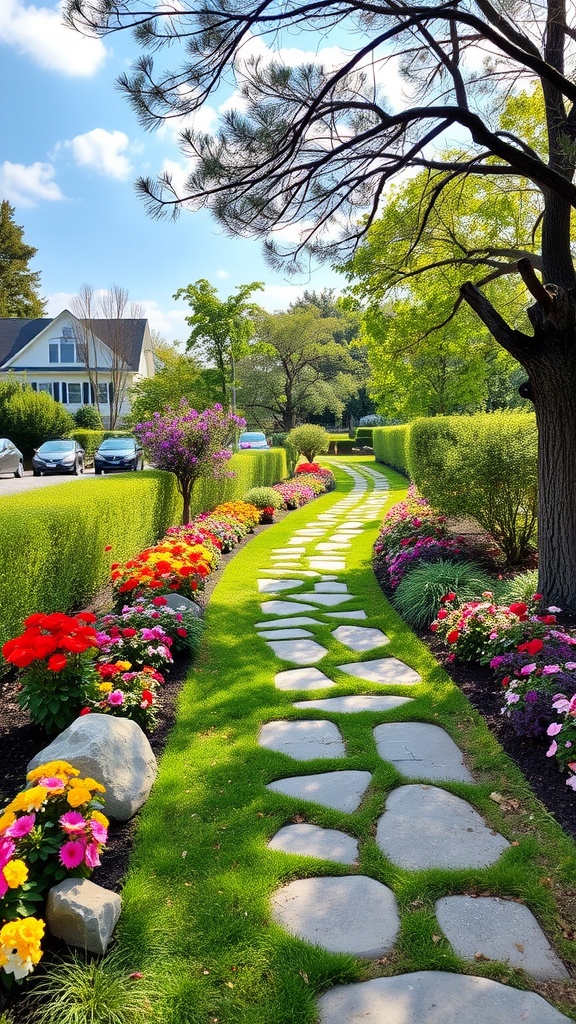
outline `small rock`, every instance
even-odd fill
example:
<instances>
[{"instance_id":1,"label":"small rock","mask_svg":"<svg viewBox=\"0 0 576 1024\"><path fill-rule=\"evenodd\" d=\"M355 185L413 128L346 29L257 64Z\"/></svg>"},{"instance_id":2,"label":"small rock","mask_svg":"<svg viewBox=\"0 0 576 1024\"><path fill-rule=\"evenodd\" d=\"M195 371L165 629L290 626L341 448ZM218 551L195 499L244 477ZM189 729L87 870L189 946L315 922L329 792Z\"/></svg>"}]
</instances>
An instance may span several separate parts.
<instances>
[{"instance_id":1,"label":"small rock","mask_svg":"<svg viewBox=\"0 0 576 1024\"><path fill-rule=\"evenodd\" d=\"M46 910L46 920L49 929L54 936L73 946L98 954L104 954L111 939L121 911L121 896L94 883L87 879L69 878L51 888L48 894Z\"/></svg>"}]
</instances>

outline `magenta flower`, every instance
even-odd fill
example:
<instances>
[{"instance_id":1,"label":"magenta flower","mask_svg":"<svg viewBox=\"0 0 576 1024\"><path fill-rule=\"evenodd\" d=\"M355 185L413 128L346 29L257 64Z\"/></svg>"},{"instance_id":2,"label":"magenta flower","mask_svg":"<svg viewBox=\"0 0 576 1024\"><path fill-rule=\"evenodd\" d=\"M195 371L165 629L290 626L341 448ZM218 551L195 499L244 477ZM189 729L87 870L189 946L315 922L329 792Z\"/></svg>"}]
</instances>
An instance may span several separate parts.
<instances>
[{"instance_id":1,"label":"magenta flower","mask_svg":"<svg viewBox=\"0 0 576 1024\"><path fill-rule=\"evenodd\" d=\"M529 675L536 670L537 666L536 663L531 663L524 666L520 669L520 675Z\"/></svg>"},{"instance_id":2,"label":"magenta flower","mask_svg":"<svg viewBox=\"0 0 576 1024\"><path fill-rule=\"evenodd\" d=\"M124 693L120 690L115 690L110 692L107 699L109 704L114 706L118 706L122 704L124 700Z\"/></svg>"},{"instance_id":3,"label":"magenta flower","mask_svg":"<svg viewBox=\"0 0 576 1024\"><path fill-rule=\"evenodd\" d=\"M562 728L562 723L553 723L548 726L547 730L547 735L552 737L557 735L561 732Z\"/></svg>"},{"instance_id":4,"label":"magenta flower","mask_svg":"<svg viewBox=\"0 0 576 1024\"><path fill-rule=\"evenodd\" d=\"M85 844L77 840L71 840L66 843L60 848L59 857L62 864L68 869L72 869L79 866L84 859L85 849Z\"/></svg>"},{"instance_id":5,"label":"magenta flower","mask_svg":"<svg viewBox=\"0 0 576 1024\"><path fill-rule=\"evenodd\" d=\"M35 813L30 813L32 814L23 815L15 820L5 831L5 835L14 838L20 838L29 834L33 829L35 822Z\"/></svg>"},{"instance_id":6,"label":"magenta flower","mask_svg":"<svg viewBox=\"0 0 576 1024\"><path fill-rule=\"evenodd\" d=\"M108 836L108 831L106 827L99 822L91 818L90 823L90 828L94 841L101 844L106 843Z\"/></svg>"},{"instance_id":7,"label":"magenta flower","mask_svg":"<svg viewBox=\"0 0 576 1024\"><path fill-rule=\"evenodd\" d=\"M547 752L546 753L546 757L550 757L554 756L558 749L557 741L553 740Z\"/></svg>"},{"instance_id":8,"label":"magenta flower","mask_svg":"<svg viewBox=\"0 0 576 1024\"><path fill-rule=\"evenodd\" d=\"M84 852L84 859L87 866L92 869L100 865L101 861L99 855L97 843L88 843Z\"/></svg>"},{"instance_id":9,"label":"magenta flower","mask_svg":"<svg viewBox=\"0 0 576 1024\"><path fill-rule=\"evenodd\" d=\"M85 830L86 822L84 817L79 811L68 811L59 818L59 823L66 832L72 834L76 834L83 833Z\"/></svg>"},{"instance_id":10,"label":"magenta flower","mask_svg":"<svg viewBox=\"0 0 576 1024\"><path fill-rule=\"evenodd\" d=\"M560 671L560 667L557 663L552 665L547 665L543 667L542 672L543 675L550 675Z\"/></svg>"},{"instance_id":11,"label":"magenta flower","mask_svg":"<svg viewBox=\"0 0 576 1024\"><path fill-rule=\"evenodd\" d=\"M11 860L15 850L15 843L10 839L1 838L0 841L0 870Z\"/></svg>"},{"instance_id":12,"label":"magenta flower","mask_svg":"<svg viewBox=\"0 0 576 1024\"><path fill-rule=\"evenodd\" d=\"M44 777L38 781L38 784L43 786L49 790L58 790L64 788L64 783L62 779L57 777Z\"/></svg>"}]
</instances>

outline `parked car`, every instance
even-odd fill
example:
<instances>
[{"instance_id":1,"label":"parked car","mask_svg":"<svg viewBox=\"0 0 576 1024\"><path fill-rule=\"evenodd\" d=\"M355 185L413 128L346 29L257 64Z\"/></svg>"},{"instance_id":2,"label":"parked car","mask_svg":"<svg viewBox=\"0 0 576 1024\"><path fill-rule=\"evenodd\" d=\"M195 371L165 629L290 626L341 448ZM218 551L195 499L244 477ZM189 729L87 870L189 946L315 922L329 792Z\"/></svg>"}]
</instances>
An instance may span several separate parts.
<instances>
[{"instance_id":1,"label":"parked car","mask_svg":"<svg viewBox=\"0 0 576 1024\"><path fill-rule=\"evenodd\" d=\"M136 471L143 468L144 462L143 449L133 437L111 437L104 440L94 455L94 466L96 475L111 471Z\"/></svg>"},{"instance_id":2,"label":"parked car","mask_svg":"<svg viewBox=\"0 0 576 1024\"><path fill-rule=\"evenodd\" d=\"M22 452L7 438L0 438L0 474L12 474L16 477L21 478L24 473Z\"/></svg>"},{"instance_id":3,"label":"parked car","mask_svg":"<svg viewBox=\"0 0 576 1024\"><path fill-rule=\"evenodd\" d=\"M252 449L259 450L269 450L269 445L265 435L263 432L245 432L240 435L238 443L240 450L248 450Z\"/></svg>"},{"instance_id":4,"label":"parked car","mask_svg":"<svg viewBox=\"0 0 576 1024\"><path fill-rule=\"evenodd\" d=\"M73 439L56 439L45 442L36 450L32 461L33 475L66 473L70 474L79 475L84 472L84 464L85 450Z\"/></svg>"}]
</instances>

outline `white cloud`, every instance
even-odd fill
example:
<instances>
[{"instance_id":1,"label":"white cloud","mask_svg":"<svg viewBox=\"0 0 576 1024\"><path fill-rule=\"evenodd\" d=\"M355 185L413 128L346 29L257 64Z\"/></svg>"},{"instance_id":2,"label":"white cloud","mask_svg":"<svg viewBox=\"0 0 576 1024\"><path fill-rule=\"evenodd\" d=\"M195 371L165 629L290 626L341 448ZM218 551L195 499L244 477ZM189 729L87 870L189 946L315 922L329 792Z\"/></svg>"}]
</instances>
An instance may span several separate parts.
<instances>
[{"instance_id":1,"label":"white cloud","mask_svg":"<svg viewBox=\"0 0 576 1024\"><path fill-rule=\"evenodd\" d=\"M173 309L165 310L161 308L155 300L138 300L138 305L142 308L144 317L148 319L150 328L157 331L168 341L173 343L178 340L184 343L190 332L189 327L185 321L185 317L189 311L185 309Z\"/></svg>"},{"instance_id":2,"label":"white cloud","mask_svg":"<svg viewBox=\"0 0 576 1024\"><path fill-rule=\"evenodd\" d=\"M70 77L92 77L102 65L106 57L106 48L100 39L84 36L64 25L62 18L61 2L54 6L35 7L24 0L0 0L0 42L12 47L18 52L26 55L42 68Z\"/></svg>"},{"instance_id":3,"label":"white cloud","mask_svg":"<svg viewBox=\"0 0 576 1024\"><path fill-rule=\"evenodd\" d=\"M119 180L126 180L132 172L132 166L124 151L128 149L129 143L128 136L123 132L116 130L110 132L101 128L96 128L65 142L64 146L70 149L78 166L92 168L101 175Z\"/></svg>"},{"instance_id":4,"label":"white cloud","mask_svg":"<svg viewBox=\"0 0 576 1024\"><path fill-rule=\"evenodd\" d=\"M65 198L59 187L53 179L55 172L54 167L48 163L36 162L27 166L4 161L0 168L0 196L17 206L26 207L36 206L41 200L57 201Z\"/></svg>"},{"instance_id":5,"label":"white cloud","mask_svg":"<svg viewBox=\"0 0 576 1024\"><path fill-rule=\"evenodd\" d=\"M216 277L220 278L221 279L226 279L230 276L229 272L223 269L218 269L216 272Z\"/></svg>"}]
</instances>

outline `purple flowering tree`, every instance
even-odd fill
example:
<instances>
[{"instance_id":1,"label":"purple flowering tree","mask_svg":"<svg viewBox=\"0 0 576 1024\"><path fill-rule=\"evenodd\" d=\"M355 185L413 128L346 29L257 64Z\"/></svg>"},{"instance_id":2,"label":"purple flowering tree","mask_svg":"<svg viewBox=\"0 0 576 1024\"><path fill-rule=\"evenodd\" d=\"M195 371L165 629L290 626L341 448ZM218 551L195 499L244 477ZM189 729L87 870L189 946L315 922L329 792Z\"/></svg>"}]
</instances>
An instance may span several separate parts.
<instances>
[{"instance_id":1,"label":"purple flowering tree","mask_svg":"<svg viewBox=\"0 0 576 1024\"><path fill-rule=\"evenodd\" d=\"M245 427L245 419L224 411L220 403L201 412L192 408L186 399L182 399L177 407L166 406L162 413L155 412L151 420L135 426L134 433L148 452L150 459L157 468L174 473L183 499L183 523L189 522L191 497L196 481L202 477L217 479L230 474L226 472L225 465L232 455L231 444L236 430Z\"/></svg>"}]
</instances>

